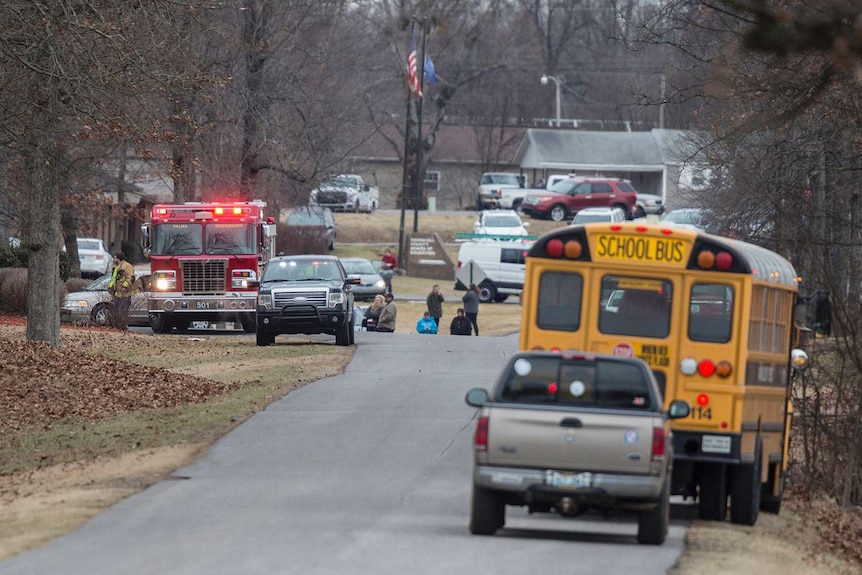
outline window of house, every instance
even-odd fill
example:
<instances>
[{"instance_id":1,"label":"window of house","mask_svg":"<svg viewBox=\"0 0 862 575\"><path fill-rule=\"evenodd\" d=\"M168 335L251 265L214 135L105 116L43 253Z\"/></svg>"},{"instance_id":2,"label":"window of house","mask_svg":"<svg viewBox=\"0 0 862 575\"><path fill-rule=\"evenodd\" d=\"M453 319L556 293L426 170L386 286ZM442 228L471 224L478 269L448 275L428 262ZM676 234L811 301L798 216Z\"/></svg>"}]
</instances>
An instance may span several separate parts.
<instances>
[{"instance_id":1,"label":"window of house","mask_svg":"<svg viewBox=\"0 0 862 575\"><path fill-rule=\"evenodd\" d=\"M424 178L424 189L427 191L439 191L440 171L426 171Z\"/></svg>"}]
</instances>

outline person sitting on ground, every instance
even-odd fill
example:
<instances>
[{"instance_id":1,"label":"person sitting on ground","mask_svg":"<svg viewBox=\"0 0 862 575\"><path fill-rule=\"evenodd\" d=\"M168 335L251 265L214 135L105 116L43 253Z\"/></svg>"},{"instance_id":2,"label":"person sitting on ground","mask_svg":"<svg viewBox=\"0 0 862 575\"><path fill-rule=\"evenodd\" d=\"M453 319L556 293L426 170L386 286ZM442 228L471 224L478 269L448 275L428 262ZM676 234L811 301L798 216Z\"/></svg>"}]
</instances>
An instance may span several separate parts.
<instances>
[{"instance_id":1,"label":"person sitting on ground","mask_svg":"<svg viewBox=\"0 0 862 575\"><path fill-rule=\"evenodd\" d=\"M379 294L374 297L373 301L368 309L362 321L362 326L368 331L376 331L377 325L381 311L385 304L384 296Z\"/></svg>"},{"instance_id":2,"label":"person sitting on ground","mask_svg":"<svg viewBox=\"0 0 862 575\"><path fill-rule=\"evenodd\" d=\"M431 315L429 311L426 310L423 315L423 317L419 319L417 323L416 328L417 333L422 334L437 334L437 325L434 319Z\"/></svg>"},{"instance_id":3,"label":"person sitting on ground","mask_svg":"<svg viewBox=\"0 0 862 575\"><path fill-rule=\"evenodd\" d=\"M395 332L397 309L394 299L393 294L387 293L385 296L385 304L381 310L376 331L381 332Z\"/></svg>"},{"instance_id":4,"label":"person sitting on ground","mask_svg":"<svg viewBox=\"0 0 862 575\"><path fill-rule=\"evenodd\" d=\"M466 316L463 308L458 308L455 316L450 324L450 335L466 335L470 337L472 329L470 320Z\"/></svg>"}]
</instances>

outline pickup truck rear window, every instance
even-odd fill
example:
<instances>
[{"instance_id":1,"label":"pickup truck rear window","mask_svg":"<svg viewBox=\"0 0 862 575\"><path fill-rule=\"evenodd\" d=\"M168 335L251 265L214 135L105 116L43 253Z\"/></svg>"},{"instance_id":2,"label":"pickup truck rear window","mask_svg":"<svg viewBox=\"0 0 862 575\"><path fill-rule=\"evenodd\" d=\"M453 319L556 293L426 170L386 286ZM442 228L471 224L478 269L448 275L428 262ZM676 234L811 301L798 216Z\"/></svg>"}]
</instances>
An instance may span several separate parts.
<instances>
[{"instance_id":1,"label":"pickup truck rear window","mask_svg":"<svg viewBox=\"0 0 862 575\"><path fill-rule=\"evenodd\" d=\"M632 362L605 360L594 361L584 360L568 360L561 357L517 358L504 373L497 389L496 402L544 405L550 404L589 407L616 408L655 411L658 407L651 391L651 383L645 369Z\"/></svg>"}]
</instances>

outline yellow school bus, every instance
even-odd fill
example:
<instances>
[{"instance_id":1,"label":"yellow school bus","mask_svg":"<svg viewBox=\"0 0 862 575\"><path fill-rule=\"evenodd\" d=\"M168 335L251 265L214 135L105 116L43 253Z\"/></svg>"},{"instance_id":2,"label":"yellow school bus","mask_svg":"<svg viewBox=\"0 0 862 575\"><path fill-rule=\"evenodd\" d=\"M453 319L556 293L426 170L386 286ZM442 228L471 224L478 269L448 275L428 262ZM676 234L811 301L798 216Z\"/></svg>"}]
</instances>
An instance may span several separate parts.
<instances>
[{"instance_id":1,"label":"yellow school bus","mask_svg":"<svg viewBox=\"0 0 862 575\"><path fill-rule=\"evenodd\" d=\"M674 399L686 400L692 407L690 417L672 422L674 456L671 493L697 499L700 518L724 521L729 505L732 522L753 525L760 510L777 513L781 504L792 410L790 402L791 347L794 334L793 311L797 293L797 275L791 264L780 255L754 245L693 230L663 225L628 222L568 226L541 236L527 252L520 349L575 350L641 358L651 366L668 405Z\"/></svg>"}]
</instances>

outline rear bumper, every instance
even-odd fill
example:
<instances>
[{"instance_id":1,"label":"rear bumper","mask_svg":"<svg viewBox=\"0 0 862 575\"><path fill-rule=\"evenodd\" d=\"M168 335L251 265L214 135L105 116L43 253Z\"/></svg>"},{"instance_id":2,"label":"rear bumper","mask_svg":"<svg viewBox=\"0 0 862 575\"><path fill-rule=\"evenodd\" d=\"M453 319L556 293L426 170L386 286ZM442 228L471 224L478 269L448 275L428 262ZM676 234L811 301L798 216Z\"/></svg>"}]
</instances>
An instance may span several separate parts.
<instances>
[{"instance_id":1,"label":"rear bumper","mask_svg":"<svg viewBox=\"0 0 862 575\"><path fill-rule=\"evenodd\" d=\"M655 501L660 496L664 479L663 475L633 475L598 473L593 473L591 487L579 489L559 489L545 483L545 470L480 466L476 466L473 475L475 484L483 488L522 494L525 499L557 500L567 497L571 497L600 503L612 500Z\"/></svg>"}]
</instances>

